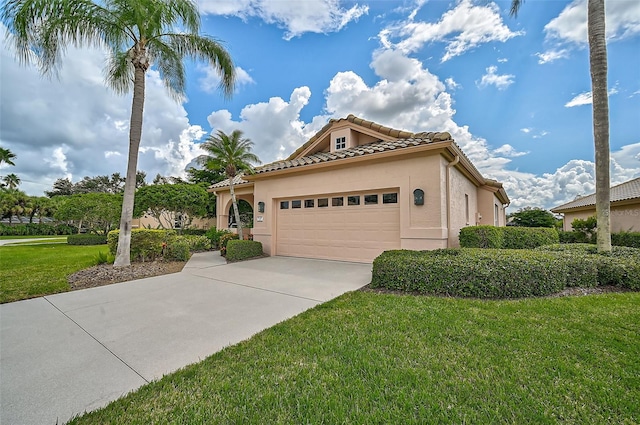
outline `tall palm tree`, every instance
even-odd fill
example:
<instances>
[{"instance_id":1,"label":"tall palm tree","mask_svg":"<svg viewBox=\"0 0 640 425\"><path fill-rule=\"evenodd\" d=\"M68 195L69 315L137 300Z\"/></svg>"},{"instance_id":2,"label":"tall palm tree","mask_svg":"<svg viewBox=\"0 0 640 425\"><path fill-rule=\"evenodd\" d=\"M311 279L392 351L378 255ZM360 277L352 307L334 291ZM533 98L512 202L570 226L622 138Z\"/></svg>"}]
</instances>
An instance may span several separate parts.
<instances>
[{"instance_id":1,"label":"tall palm tree","mask_svg":"<svg viewBox=\"0 0 640 425\"><path fill-rule=\"evenodd\" d=\"M611 252L610 215L610 158L609 135L609 117L607 72L608 68L605 25L605 0L588 0L587 12L589 17L587 21L592 93L592 108L595 154L596 188L597 242L598 252ZM510 15L516 16L524 0L512 0Z\"/></svg>"},{"instance_id":2,"label":"tall palm tree","mask_svg":"<svg viewBox=\"0 0 640 425\"><path fill-rule=\"evenodd\" d=\"M0 147L0 164L5 163L9 165L15 166L15 164L12 160L16 158L16 155L9 150L4 148Z\"/></svg>"},{"instance_id":3,"label":"tall palm tree","mask_svg":"<svg viewBox=\"0 0 640 425\"><path fill-rule=\"evenodd\" d=\"M60 63L61 57L68 45L80 46L105 47L109 50L109 59L105 71L106 83L119 94L133 92L129 137L129 153L120 226L120 232L115 266L126 266L130 264L131 223L133 212L137 162L142 130L146 71L152 66L156 67L169 93L177 100L183 99L185 90L185 74L183 59L188 58L205 61L216 70L221 78L220 86L225 96L230 96L234 88L235 72L231 57L219 42L207 36L199 36L200 16L194 0L7 0L2 11L2 20L9 30L16 48L18 60L26 64L35 59L43 74L52 73Z\"/></svg>"},{"instance_id":4,"label":"tall palm tree","mask_svg":"<svg viewBox=\"0 0 640 425\"><path fill-rule=\"evenodd\" d=\"M242 238L242 225L234 190L234 178L242 173L253 173L253 164L257 165L261 163L258 157L251 151L253 144L250 140L242 138L243 133L239 130L235 130L229 136L219 129L216 135L210 135L204 143L199 146L210 155L204 155L198 158L199 163L210 170L219 170L223 171L229 180L230 190L236 223L237 223L238 233Z\"/></svg>"},{"instance_id":5,"label":"tall palm tree","mask_svg":"<svg viewBox=\"0 0 640 425\"><path fill-rule=\"evenodd\" d=\"M16 174L12 173L7 175L2 178L3 186L8 188L9 189L15 189L20 185L21 181L21 180Z\"/></svg>"}]
</instances>

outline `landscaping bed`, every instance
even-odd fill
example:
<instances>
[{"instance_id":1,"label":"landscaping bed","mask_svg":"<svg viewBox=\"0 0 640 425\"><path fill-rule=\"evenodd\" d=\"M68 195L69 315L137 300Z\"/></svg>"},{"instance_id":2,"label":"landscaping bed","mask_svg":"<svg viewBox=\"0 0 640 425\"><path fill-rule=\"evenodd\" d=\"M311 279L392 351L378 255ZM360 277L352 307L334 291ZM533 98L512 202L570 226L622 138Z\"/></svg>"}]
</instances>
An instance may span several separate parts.
<instances>
[{"instance_id":1,"label":"landscaping bed","mask_svg":"<svg viewBox=\"0 0 640 425\"><path fill-rule=\"evenodd\" d=\"M176 273L181 271L186 263L177 261L169 262L154 261L150 262L132 263L130 267L115 268L109 264L102 264L78 271L68 276L67 280L71 287L71 290L75 290L101 286L122 282L167 274Z\"/></svg>"}]
</instances>

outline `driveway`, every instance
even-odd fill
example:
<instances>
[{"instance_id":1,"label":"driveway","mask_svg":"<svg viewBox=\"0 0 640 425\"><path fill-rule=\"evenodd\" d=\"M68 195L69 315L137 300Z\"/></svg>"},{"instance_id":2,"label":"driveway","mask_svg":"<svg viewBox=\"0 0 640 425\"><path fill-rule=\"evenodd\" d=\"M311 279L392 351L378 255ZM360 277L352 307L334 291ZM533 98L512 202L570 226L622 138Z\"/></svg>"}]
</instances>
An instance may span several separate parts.
<instances>
[{"instance_id":1,"label":"driveway","mask_svg":"<svg viewBox=\"0 0 640 425\"><path fill-rule=\"evenodd\" d=\"M0 424L47 424L64 423L74 415L98 408L151 381L191 363L197 362L227 346L240 342L265 329L346 292L358 289L371 281L371 264L364 264L282 257L273 257L228 264L216 253L196 253L180 273L150 278L0 305Z\"/></svg>"}]
</instances>

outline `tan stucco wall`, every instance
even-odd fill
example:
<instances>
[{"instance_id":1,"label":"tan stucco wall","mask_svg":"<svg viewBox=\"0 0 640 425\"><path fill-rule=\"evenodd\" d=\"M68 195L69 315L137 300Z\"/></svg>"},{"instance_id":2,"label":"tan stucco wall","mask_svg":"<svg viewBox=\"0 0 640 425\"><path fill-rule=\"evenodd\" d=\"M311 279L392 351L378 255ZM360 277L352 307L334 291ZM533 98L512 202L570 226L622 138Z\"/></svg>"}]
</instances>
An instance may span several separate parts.
<instances>
[{"instance_id":1,"label":"tan stucco wall","mask_svg":"<svg viewBox=\"0 0 640 425\"><path fill-rule=\"evenodd\" d=\"M478 203L478 188L470 181L456 168L452 168L450 175L450 221L450 247L459 247L459 242L458 237L460 229L467 226L472 226L477 224ZM467 215L467 201L465 195L468 195L468 218Z\"/></svg>"},{"instance_id":2,"label":"tan stucco wall","mask_svg":"<svg viewBox=\"0 0 640 425\"><path fill-rule=\"evenodd\" d=\"M478 193L478 214L477 225L492 225L505 226L506 222L506 216L505 209L500 201L495 194L496 193L484 188L479 188ZM498 214L496 218L496 206Z\"/></svg>"},{"instance_id":3,"label":"tan stucco wall","mask_svg":"<svg viewBox=\"0 0 640 425\"><path fill-rule=\"evenodd\" d=\"M216 193L216 229L228 229L229 215L228 213L232 205L232 201L229 189L217 192ZM252 185L235 188L236 201L245 200L251 205L255 213L256 207L254 204L254 195L253 193L254 189Z\"/></svg>"},{"instance_id":4,"label":"tan stucco wall","mask_svg":"<svg viewBox=\"0 0 640 425\"><path fill-rule=\"evenodd\" d=\"M255 202L266 202L265 214L254 213L253 239L262 242L266 254L275 254L275 220L278 199L296 197L304 198L350 192L366 192L372 190L399 190L401 247L409 249L432 249L446 246L447 231L442 212L443 207L442 200L444 189L441 177L443 162L440 155L423 155L410 158L394 159L378 162L371 161L339 168L334 167L312 172L298 172L295 177L285 175L268 179L255 181ZM413 191L416 187L425 191L425 206L415 206L413 200Z\"/></svg>"},{"instance_id":5,"label":"tan stucco wall","mask_svg":"<svg viewBox=\"0 0 640 425\"><path fill-rule=\"evenodd\" d=\"M156 229L161 228L159 221L155 218L148 214L146 215L132 220L132 228L147 228ZM216 218L195 218L190 223L188 227L198 229L208 229L216 224ZM174 219L168 221L163 217L161 217L164 228L174 228Z\"/></svg>"},{"instance_id":6,"label":"tan stucco wall","mask_svg":"<svg viewBox=\"0 0 640 425\"><path fill-rule=\"evenodd\" d=\"M640 232L640 200L639 202L625 205L612 205L610 208L611 228L611 232L615 233L619 232L628 231ZM569 231L573 230L571 224L576 219L585 219L596 215L595 206L593 209L564 213L563 225L564 231Z\"/></svg>"}]
</instances>

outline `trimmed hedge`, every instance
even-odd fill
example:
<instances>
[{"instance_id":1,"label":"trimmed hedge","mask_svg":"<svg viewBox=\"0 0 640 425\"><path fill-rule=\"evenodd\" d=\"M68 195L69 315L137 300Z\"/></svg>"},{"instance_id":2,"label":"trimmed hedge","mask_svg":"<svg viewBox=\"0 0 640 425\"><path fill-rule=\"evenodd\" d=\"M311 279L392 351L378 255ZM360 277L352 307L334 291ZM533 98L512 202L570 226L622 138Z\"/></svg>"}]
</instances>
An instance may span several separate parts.
<instances>
[{"instance_id":1,"label":"trimmed hedge","mask_svg":"<svg viewBox=\"0 0 640 425\"><path fill-rule=\"evenodd\" d=\"M219 243L218 243L220 250L221 255L226 257L227 249L227 243L231 240L239 240L239 235L235 233L225 233L219 237Z\"/></svg>"},{"instance_id":2,"label":"trimmed hedge","mask_svg":"<svg viewBox=\"0 0 640 425\"><path fill-rule=\"evenodd\" d=\"M640 289L640 250L629 248L620 249L610 256L594 255L581 246L563 249L569 245L552 245L537 250L489 249L445 249L430 251L412 251L398 250L385 252L374 260L371 287L439 295L484 298L517 298L548 295L559 292L568 287L593 287L599 285L616 285L632 289Z\"/></svg>"},{"instance_id":3,"label":"trimmed hedge","mask_svg":"<svg viewBox=\"0 0 640 425\"><path fill-rule=\"evenodd\" d=\"M558 232L552 228L540 227L536 228L520 227L497 227L488 225L464 227L460 230L459 239L461 247L466 248L485 248L508 249L531 249L539 246L559 243L559 239Z\"/></svg>"},{"instance_id":4,"label":"trimmed hedge","mask_svg":"<svg viewBox=\"0 0 640 425\"><path fill-rule=\"evenodd\" d=\"M249 240L229 240L227 243L227 250L226 257L228 261L237 261L262 256L263 254L263 248L261 242Z\"/></svg>"},{"instance_id":5,"label":"trimmed hedge","mask_svg":"<svg viewBox=\"0 0 640 425\"><path fill-rule=\"evenodd\" d=\"M612 241L612 245L619 246L638 248L640 248L640 232L620 232L611 234Z\"/></svg>"},{"instance_id":6,"label":"trimmed hedge","mask_svg":"<svg viewBox=\"0 0 640 425\"><path fill-rule=\"evenodd\" d=\"M167 243L169 238L176 235L175 230L132 229L131 234L131 239L130 252L132 261L144 261L153 260L163 255L163 247ZM119 229L108 232L107 242L112 255L116 255L119 233Z\"/></svg>"},{"instance_id":7,"label":"trimmed hedge","mask_svg":"<svg viewBox=\"0 0 640 425\"><path fill-rule=\"evenodd\" d=\"M69 235L76 234L78 231L77 227L65 224L56 224L54 225L42 223L28 223L24 224L18 224L9 226L9 225L0 224L0 236L35 236L58 235Z\"/></svg>"},{"instance_id":8,"label":"trimmed hedge","mask_svg":"<svg viewBox=\"0 0 640 425\"><path fill-rule=\"evenodd\" d=\"M72 245L102 245L107 243L107 235L87 234L78 234L76 235L69 235L67 238L67 244Z\"/></svg>"}]
</instances>

